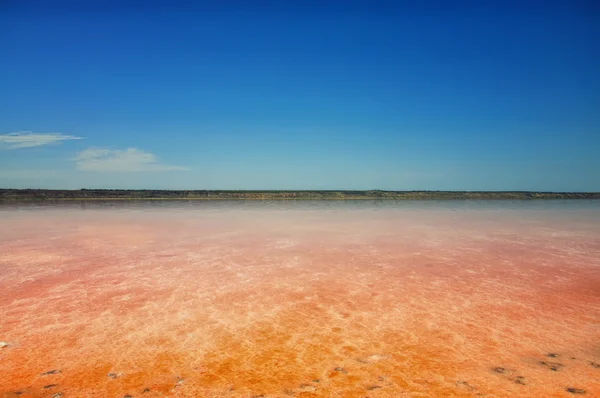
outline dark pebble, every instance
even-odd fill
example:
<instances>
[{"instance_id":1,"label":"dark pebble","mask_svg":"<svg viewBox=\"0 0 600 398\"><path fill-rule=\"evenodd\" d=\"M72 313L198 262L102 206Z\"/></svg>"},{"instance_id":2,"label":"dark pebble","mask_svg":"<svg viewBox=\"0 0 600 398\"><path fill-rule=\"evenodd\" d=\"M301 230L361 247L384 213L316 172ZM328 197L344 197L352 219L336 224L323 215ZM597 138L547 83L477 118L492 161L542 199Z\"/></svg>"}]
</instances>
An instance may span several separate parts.
<instances>
[{"instance_id":1,"label":"dark pebble","mask_svg":"<svg viewBox=\"0 0 600 398\"><path fill-rule=\"evenodd\" d=\"M123 397L124 398L133 398L133 396L128 394Z\"/></svg>"},{"instance_id":2,"label":"dark pebble","mask_svg":"<svg viewBox=\"0 0 600 398\"><path fill-rule=\"evenodd\" d=\"M53 396L53 398L59 398L63 396L63 393L61 392L57 393L56 392Z\"/></svg>"},{"instance_id":3,"label":"dark pebble","mask_svg":"<svg viewBox=\"0 0 600 398\"><path fill-rule=\"evenodd\" d=\"M557 371L564 366L563 364L556 362L549 362L541 361L540 364L546 366L551 370L553 371Z\"/></svg>"},{"instance_id":4,"label":"dark pebble","mask_svg":"<svg viewBox=\"0 0 600 398\"><path fill-rule=\"evenodd\" d=\"M522 376L517 376L515 380L515 383L518 384L522 385L526 385L525 380L526 379Z\"/></svg>"},{"instance_id":5,"label":"dark pebble","mask_svg":"<svg viewBox=\"0 0 600 398\"><path fill-rule=\"evenodd\" d=\"M348 372L343 368L341 367L336 367L335 370L336 371L346 373Z\"/></svg>"},{"instance_id":6,"label":"dark pebble","mask_svg":"<svg viewBox=\"0 0 600 398\"><path fill-rule=\"evenodd\" d=\"M466 381L458 381L457 380L456 385L460 387L461 386L471 391L477 390L476 389L476 388L472 386Z\"/></svg>"},{"instance_id":7,"label":"dark pebble","mask_svg":"<svg viewBox=\"0 0 600 398\"><path fill-rule=\"evenodd\" d=\"M590 364L591 366L596 368L600 368L600 364L595 362L590 362Z\"/></svg>"},{"instance_id":8,"label":"dark pebble","mask_svg":"<svg viewBox=\"0 0 600 398\"><path fill-rule=\"evenodd\" d=\"M492 369L494 370L493 371L497 373L505 373L506 369L502 367L496 367Z\"/></svg>"},{"instance_id":9,"label":"dark pebble","mask_svg":"<svg viewBox=\"0 0 600 398\"><path fill-rule=\"evenodd\" d=\"M557 358L559 355L555 353L548 353L547 356L553 358Z\"/></svg>"},{"instance_id":10,"label":"dark pebble","mask_svg":"<svg viewBox=\"0 0 600 398\"><path fill-rule=\"evenodd\" d=\"M53 388L57 386L57 384L49 384L51 385L47 385L42 388L47 389Z\"/></svg>"},{"instance_id":11,"label":"dark pebble","mask_svg":"<svg viewBox=\"0 0 600 398\"><path fill-rule=\"evenodd\" d=\"M51 370L43 373L40 375L51 375L60 373L60 370L58 370L54 369L56 370Z\"/></svg>"},{"instance_id":12,"label":"dark pebble","mask_svg":"<svg viewBox=\"0 0 600 398\"><path fill-rule=\"evenodd\" d=\"M110 378L115 379L119 376L115 373L108 373L107 376Z\"/></svg>"},{"instance_id":13,"label":"dark pebble","mask_svg":"<svg viewBox=\"0 0 600 398\"><path fill-rule=\"evenodd\" d=\"M141 392L146 393L151 391L150 388L146 388Z\"/></svg>"},{"instance_id":14,"label":"dark pebble","mask_svg":"<svg viewBox=\"0 0 600 398\"><path fill-rule=\"evenodd\" d=\"M316 379L312 380L312 381L316 383L320 383L320 379Z\"/></svg>"},{"instance_id":15,"label":"dark pebble","mask_svg":"<svg viewBox=\"0 0 600 398\"><path fill-rule=\"evenodd\" d=\"M366 388L368 389L366 390L375 390L383 387L379 386L380 385L374 385Z\"/></svg>"},{"instance_id":16,"label":"dark pebble","mask_svg":"<svg viewBox=\"0 0 600 398\"><path fill-rule=\"evenodd\" d=\"M567 391L573 394L584 394L587 392L583 389L575 388L566 388L566 392Z\"/></svg>"}]
</instances>

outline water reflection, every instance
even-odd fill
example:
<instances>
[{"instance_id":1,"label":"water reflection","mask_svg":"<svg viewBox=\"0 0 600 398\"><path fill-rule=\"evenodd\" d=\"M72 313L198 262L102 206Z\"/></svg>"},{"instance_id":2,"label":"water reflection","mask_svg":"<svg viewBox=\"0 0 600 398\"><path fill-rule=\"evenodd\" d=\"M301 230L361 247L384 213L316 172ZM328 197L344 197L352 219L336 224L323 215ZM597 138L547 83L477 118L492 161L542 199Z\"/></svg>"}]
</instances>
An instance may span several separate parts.
<instances>
[{"instance_id":1,"label":"water reflection","mask_svg":"<svg viewBox=\"0 0 600 398\"><path fill-rule=\"evenodd\" d=\"M154 211L164 209L199 209L216 210L245 209L255 210L260 209L275 210L375 210L389 209L406 210L439 209L452 210L529 210L558 210L562 211L575 210L600 210L600 200L566 200L562 199L552 200L300 200L290 199L288 200L61 200L27 201L0 201L0 210L19 210L24 209L31 210L52 208L109 209L146 209Z\"/></svg>"}]
</instances>

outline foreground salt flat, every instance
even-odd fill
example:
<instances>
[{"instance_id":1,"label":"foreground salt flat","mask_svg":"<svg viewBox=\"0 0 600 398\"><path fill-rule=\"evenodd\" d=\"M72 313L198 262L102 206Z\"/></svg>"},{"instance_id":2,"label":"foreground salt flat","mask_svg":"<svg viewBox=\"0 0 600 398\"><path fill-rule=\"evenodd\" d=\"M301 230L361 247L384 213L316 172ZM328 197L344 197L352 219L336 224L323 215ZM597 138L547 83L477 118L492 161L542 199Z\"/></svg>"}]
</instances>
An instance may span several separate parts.
<instances>
[{"instance_id":1,"label":"foreground salt flat","mask_svg":"<svg viewBox=\"0 0 600 398\"><path fill-rule=\"evenodd\" d=\"M0 392L3 396L82 397L257 397L566 396L600 396L600 204L587 202L521 203L378 203L208 203L29 206L0 207L0 340L10 344L0 350Z\"/></svg>"}]
</instances>

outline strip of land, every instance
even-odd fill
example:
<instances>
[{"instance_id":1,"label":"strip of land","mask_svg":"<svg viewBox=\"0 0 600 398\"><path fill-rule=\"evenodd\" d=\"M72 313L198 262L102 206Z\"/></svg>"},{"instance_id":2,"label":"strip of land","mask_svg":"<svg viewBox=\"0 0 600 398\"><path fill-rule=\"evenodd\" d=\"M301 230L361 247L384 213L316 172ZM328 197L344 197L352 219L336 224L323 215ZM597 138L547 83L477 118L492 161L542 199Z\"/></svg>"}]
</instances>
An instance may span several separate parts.
<instances>
[{"instance_id":1,"label":"strip of land","mask_svg":"<svg viewBox=\"0 0 600 398\"><path fill-rule=\"evenodd\" d=\"M101 189L61 190L31 189L0 189L0 201L57 200L234 200L238 199L255 200L283 200L287 199L306 200L517 200L540 199L600 199L600 192L552 192L502 191L394 191L372 190L365 191L321 190L307 191L263 190L259 191L251 190L123 190Z\"/></svg>"}]
</instances>

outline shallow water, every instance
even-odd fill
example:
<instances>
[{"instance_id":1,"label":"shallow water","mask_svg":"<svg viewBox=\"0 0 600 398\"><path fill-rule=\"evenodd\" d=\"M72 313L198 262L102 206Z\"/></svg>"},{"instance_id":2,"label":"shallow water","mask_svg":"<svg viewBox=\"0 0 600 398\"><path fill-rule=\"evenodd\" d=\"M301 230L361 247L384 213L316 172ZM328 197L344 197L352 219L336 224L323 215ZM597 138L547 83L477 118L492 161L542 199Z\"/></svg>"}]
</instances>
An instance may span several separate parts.
<instances>
[{"instance_id":1,"label":"shallow water","mask_svg":"<svg viewBox=\"0 0 600 398\"><path fill-rule=\"evenodd\" d=\"M0 340L10 344L0 350L0 395L52 397L61 391L63 397L290 397L516 396L569 397L585 389L585 396L600 396L600 201L451 201L405 202L387 201L155 202L76 202L0 205Z\"/></svg>"}]
</instances>

